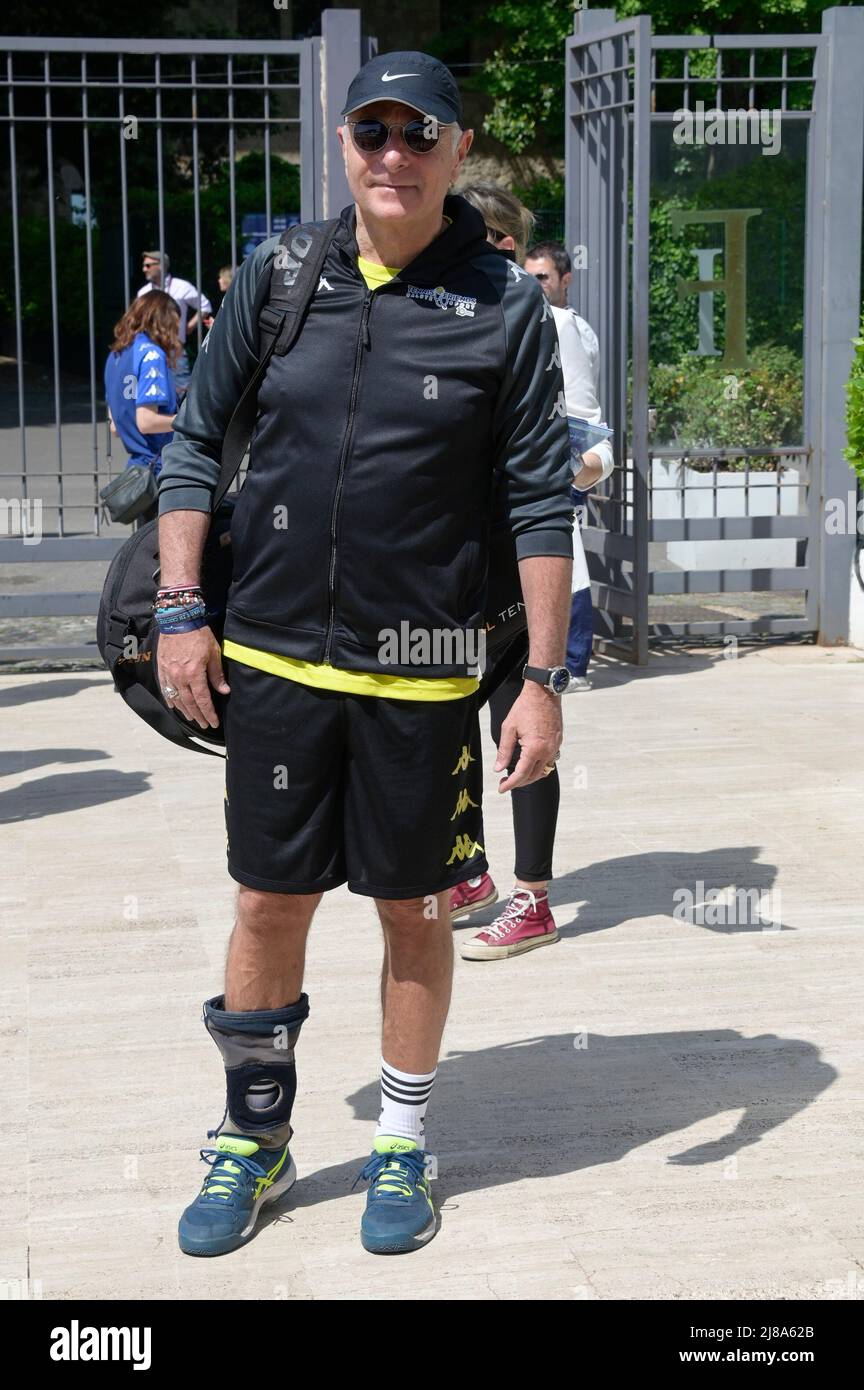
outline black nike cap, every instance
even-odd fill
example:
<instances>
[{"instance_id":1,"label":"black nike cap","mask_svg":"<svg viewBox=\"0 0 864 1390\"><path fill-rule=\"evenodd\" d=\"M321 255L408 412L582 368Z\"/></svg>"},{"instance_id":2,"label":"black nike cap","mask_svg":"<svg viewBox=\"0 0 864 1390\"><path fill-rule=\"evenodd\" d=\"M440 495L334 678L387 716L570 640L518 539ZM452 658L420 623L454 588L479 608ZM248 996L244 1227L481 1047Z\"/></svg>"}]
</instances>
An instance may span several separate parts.
<instances>
[{"instance_id":1,"label":"black nike cap","mask_svg":"<svg viewBox=\"0 0 864 1390\"><path fill-rule=\"evenodd\" d=\"M463 123L461 96L453 75L445 65L433 56L418 51L397 51L378 55L363 66L351 82L342 115L346 115L371 102L385 100L402 102L443 124Z\"/></svg>"}]
</instances>

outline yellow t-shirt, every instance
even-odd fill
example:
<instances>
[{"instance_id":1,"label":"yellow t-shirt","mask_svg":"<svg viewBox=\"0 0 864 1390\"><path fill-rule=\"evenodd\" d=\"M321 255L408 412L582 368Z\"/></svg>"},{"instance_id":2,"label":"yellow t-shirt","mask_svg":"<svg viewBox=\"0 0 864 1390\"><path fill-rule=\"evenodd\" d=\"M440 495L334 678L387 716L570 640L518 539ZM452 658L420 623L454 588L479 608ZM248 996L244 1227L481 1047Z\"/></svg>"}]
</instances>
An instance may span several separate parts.
<instances>
[{"instance_id":1,"label":"yellow t-shirt","mask_svg":"<svg viewBox=\"0 0 864 1390\"><path fill-rule=\"evenodd\" d=\"M347 670L327 664L313 663L237 643L228 639L223 642L223 654L252 667L311 686L350 693L408 700L439 701L462 698L477 690L478 677L424 678ZM386 283L399 273L399 269L376 264L358 256L358 267L369 289L373 290Z\"/></svg>"}]
</instances>

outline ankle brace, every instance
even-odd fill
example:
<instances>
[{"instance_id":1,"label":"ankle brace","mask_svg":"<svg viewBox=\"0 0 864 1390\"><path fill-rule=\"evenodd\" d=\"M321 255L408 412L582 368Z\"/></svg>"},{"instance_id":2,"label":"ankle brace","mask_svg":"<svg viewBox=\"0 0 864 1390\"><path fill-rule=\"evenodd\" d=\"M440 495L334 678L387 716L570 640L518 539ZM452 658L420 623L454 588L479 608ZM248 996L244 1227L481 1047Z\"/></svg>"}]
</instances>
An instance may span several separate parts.
<instances>
[{"instance_id":1,"label":"ankle brace","mask_svg":"<svg viewBox=\"0 0 864 1390\"><path fill-rule=\"evenodd\" d=\"M225 1115L219 1129L251 1137L264 1148L276 1148L288 1143L293 1133L290 1120L296 1089L294 1049L302 1025L309 1013L308 995L302 993L296 1002L278 1009L238 1012L224 1011L224 994L205 1001L203 1019L221 1054L226 1071L227 1098ZM249 1105L249 1087L269 1083L277 1089L275 1103L263 1109Z\"/></svg>"}]
</instances>

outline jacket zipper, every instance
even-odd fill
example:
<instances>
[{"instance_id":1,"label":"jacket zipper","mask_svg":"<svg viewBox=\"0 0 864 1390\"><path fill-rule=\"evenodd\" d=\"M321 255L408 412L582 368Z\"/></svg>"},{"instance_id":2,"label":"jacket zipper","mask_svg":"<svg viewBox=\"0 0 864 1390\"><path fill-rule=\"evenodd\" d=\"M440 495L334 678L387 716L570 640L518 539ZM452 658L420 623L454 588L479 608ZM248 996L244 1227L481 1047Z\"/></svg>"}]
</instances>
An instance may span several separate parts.
<instances>
[{"instance_id":1,"label":"jacket zipper","mask_svg":"<svg viewBox=\"0 0 864 1390\"><path fill-rule=\"evenodd\" d=\"M330 656L335 625L335 583L337 520L347 458L350 447L363 349L369 346L368 321L374 292L367 288L357 338L347 425L340 458L330 524L331 547L328 586L329 611L323 663L330 664Z\"/></svg>"}]
</instances>

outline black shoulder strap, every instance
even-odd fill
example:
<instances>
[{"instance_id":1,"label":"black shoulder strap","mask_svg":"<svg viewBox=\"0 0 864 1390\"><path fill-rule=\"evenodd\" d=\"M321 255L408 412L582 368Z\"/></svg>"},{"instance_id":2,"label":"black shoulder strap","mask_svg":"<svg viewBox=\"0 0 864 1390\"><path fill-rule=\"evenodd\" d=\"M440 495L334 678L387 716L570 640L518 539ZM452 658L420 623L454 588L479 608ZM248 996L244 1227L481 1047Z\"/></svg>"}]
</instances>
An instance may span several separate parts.
<instances>
[{"instance_id":1,"label":"black shoulder strap","mask_svg":"<svg viewBox=\"0 0 864 1390\"><path fill-rule=\"evenodd\" d=\"M203 742L196 742L192 732L186 733L182 726L158 700L139 684L132 682L121 692L128 705L160 734L178 747L224 758L225 754L218 749L208 746Z\"/></svg>"},{"instance_id":2,"label":"black shoulder strap","mask_svg":"<svg viewBox=\"0 0 864 1390\"><path fill-rule=\"evenodd\" d=\"M212 509L215 512L238 472L255 425L258 389L272 354L285 355L294 344L301 328L305 312L317 288L324 259L339 224L339 218L323 222L291 227L282 233L272 264L269 297L259 316L259 362L234 411L224 436L219 482L214 494Z\"/></svg>"}]
</instances>

